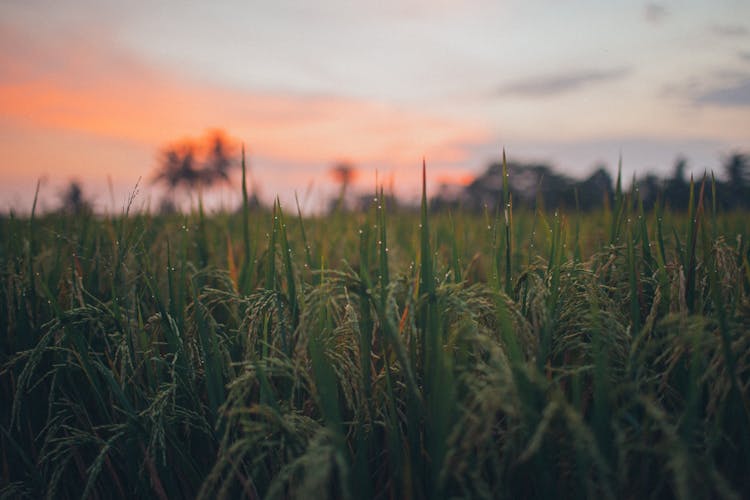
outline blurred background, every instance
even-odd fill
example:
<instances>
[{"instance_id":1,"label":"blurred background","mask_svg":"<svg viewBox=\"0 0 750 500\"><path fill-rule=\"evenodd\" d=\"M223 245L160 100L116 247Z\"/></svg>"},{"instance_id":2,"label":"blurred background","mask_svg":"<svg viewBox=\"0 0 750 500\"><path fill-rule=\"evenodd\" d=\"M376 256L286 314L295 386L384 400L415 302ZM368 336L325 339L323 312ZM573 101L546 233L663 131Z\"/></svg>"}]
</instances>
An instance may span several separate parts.
<instances>
[{"instance_id":1,"label":"blurred background","mask_svg":"<svg viewBox=\"0 0 750 500\"><path fill-rule=\"evenodd\" d=\"M269 204L277 194L284 204L294 204L295 194L308 214L355 207L364 193L373 192L376 181L406 205L419 194L422 157L428 164L428 189L444 205L480 198L505 147L519 183L513 189L533 198L541 181L545 189L592 186L615 177L620 156L627 185L635 174L663 191L711 171L729 186L746 186L750 128L750 3L745 1L603 2L403 0L366 3L327 0L312 2L118 2L81 0L39 2L4 1L0 5L0 212L30 210L37 180L41 180L39 206L45 210L85 206L100 212L120 211L138 183L137 208L166 211L190 207L201 197L209 209L235 209L240 201L238 166L242 142L246 147L251 189L257 203Z\"/></svg>"}]
</instances>

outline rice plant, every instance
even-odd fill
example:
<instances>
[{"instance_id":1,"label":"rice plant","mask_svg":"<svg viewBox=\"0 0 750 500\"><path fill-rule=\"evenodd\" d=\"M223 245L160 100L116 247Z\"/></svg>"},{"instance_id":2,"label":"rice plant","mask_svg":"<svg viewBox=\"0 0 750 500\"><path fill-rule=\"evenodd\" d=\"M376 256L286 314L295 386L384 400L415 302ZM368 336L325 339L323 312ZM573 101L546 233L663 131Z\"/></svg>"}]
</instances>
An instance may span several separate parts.
<instances>
[{"instance_id":1,"label":"rice plant","mask_svg":"<svg viewBox=\"0 0 750 500\"><path fill-rule=\"evenodd\" d=\"M275 201L272 210L250 209L243 180L243 208L238 214L205 214L200 203L193 213L157 216L124 212L116 216L36 214L0 218L0 429L2 498L311 498L741 498L750 496L750 255L746 214L718 212L716 187L708 178L692 184L687 215L659 205L645 213L636 186L624 191L620 177L611 210L589 214L542 209L515 212L504 168L503 194L484 214L431 212L425 182L419 211L390 211L378 185L369 211L306 218Z\"/></svg>"}]
</instances>

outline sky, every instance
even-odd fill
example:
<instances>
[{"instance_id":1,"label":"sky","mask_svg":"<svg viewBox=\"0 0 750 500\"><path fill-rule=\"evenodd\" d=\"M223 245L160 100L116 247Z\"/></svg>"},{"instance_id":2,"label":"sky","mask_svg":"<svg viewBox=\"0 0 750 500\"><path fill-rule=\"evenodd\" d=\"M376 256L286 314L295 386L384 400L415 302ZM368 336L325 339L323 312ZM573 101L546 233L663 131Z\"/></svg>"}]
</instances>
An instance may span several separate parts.
<instances>
[{"instance_id":1,"label":"sky","mask_svg":"<svg viewBox=\"0 0 750 500\"><path fill-rule=\"evenodd\" d=\"M335 163L346 160L361 169L354 188L373 191L376 177L405 198L417 198L422 159L427 162L429 189L443 182L465 183L506 151L511 160L548 162L571 176L583 177L602 164L614 171L620 157L625 175L670 174L679 155L697 175L707 169L719 172L723 158L734 151L750 151L750 1L585 1L385 0L377 2L328 0L222 1L0 0L0 211L30 209L37 180L41 180L40 207L54 209L66 184L78 179L99 210L120 210L137 185L139 206L156 206L164 191L152 182L164 146L217 129L247 146L253 186L266 202L276 195L289 204L297 192L305 210L319 210L336 188L328 172ZM236 184L210 193L215 204L232 208L240 198Z\"/></svg>"}]
</instances>

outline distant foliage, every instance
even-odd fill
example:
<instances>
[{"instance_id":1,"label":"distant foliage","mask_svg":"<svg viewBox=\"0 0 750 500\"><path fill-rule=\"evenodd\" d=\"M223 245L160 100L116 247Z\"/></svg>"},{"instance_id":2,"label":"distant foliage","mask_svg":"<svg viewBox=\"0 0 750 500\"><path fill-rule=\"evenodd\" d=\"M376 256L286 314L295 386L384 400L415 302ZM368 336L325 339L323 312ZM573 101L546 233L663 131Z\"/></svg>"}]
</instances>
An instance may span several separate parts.
<instances>
[{"instance_id":1,"label":"distant foliage","mask_svg":"<svg viewBox=\"0 0 750 500\"><path fill-rule=\"evenodd\" d=\"M598 210L606 205L611 206L614 200L615 185L613 178L604 167L599 167L587 178L579 181L558 172L548 165L510 162L508 168L514 206L529 208L539 207L573 209L584 211ZM506 203L502 195L502 165L496 162L466 187L457 192L446 185L433 200L433 208L459 207L472 211L480 212ZM684 158L678 158L671 177L663 179L651 174L634 179L645 209L652 209L658 200L662 205L678 211L686 211L689 197L689 180L686 175L687 163ZM721 170L717 172L716 187L723 194L717 203L723 210L750 209L750 156L737 152L727 157ZM709 179L713 173L707 172Z\"/></svg>"}]
</instances>

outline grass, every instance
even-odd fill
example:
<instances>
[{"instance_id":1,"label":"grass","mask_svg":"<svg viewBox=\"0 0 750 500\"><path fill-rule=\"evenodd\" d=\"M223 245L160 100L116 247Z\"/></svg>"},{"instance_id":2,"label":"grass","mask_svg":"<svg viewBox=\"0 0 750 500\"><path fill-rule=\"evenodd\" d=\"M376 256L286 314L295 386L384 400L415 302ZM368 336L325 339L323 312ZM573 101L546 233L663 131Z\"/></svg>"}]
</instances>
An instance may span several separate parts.
<instances>
[{"instance_id":1,"label":"grass","mask_svg":"<svg viewBox=\"0 0 750 500\"><path fill-rule=\"evenodd\" d=\"M243 180L243 209L237 214L204 214L201 207L187 215L155 216L125 212L117 216L12 215L0 219L0 444L0 495L4 498L176 498L180 497L221 498L741 498L750 496L750 275L747 213L717 213L715 183L705 179L691 187L688 215L660 206L645 214L636 188L626 193L619 178L612 208L598 213L514 212L505 169L502 201L484 215L431 213L425 188L419 212L390 210L379 187L368 213L339 213L317 218L294 217L277 201L271 211L250 210Z\"/></svg>"}]
</instances>

